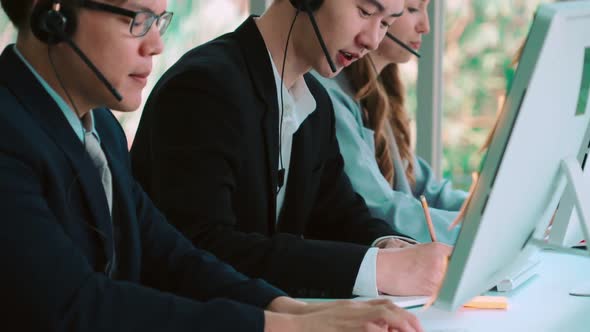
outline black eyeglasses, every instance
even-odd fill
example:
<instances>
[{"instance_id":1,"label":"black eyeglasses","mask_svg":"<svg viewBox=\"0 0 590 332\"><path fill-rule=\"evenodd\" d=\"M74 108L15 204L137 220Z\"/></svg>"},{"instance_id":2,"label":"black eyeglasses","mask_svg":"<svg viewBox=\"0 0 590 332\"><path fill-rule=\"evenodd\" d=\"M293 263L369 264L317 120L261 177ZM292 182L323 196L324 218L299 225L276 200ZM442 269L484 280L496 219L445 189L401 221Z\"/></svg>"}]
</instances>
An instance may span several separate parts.
<instances>
[{"instance_id":1,"label":"black eyeglasses","mask_svg":"<svg viewBox=\"0 0 590 332\"><path fill-rule=\"evenodd\" d=\"M132 18L132 22L130 24L130 32L132 36L141 37L148 33L153 23L156 22L156 27L158 28L160 35L163 35L166 31L173 17L173 13L166 11L159 15L147 10L139 11L136 12L119 7L89 0L87 0L82 2L82 7L89 9L107 12L126 16Z\"/></svg>"}]
</instances>

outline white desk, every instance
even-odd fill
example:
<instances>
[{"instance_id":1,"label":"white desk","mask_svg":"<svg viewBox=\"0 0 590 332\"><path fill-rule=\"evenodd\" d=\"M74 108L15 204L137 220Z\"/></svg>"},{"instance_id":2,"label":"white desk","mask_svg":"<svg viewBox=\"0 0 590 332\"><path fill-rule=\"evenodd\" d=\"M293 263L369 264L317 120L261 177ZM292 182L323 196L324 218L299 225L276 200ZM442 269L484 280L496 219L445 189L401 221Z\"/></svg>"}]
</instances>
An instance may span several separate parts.
<instances>
[{"instance_id":1,"label":"white desk","mask_svg":"<svg viewBox=\"0 0 590 332\"><path fill-rule=\"evenodd\" d=\"M491 292L486 295L500 295L509 297L509 310L483 310L462 308L455 312L442 311L434 307L426 310L420 307L409 310L419 318L426 332L510 332L514 331L523 332L590 332L590 297L576 297L568 294L573 287L581 285L590 281L590 257L586 257L555 253L547 251L539 253L540 263L537 267L538 275L534 277L514 291L505 293ZM325 299L301 299L308 302L329 301Z\"/></svg>"},{"instance_id":2,"label":"white desk","mask_svg":"<svg viewBox=\"0 0 590 332\"><path fill-rule=\"evenodd\" d=\"M590 257L584 257L544 252L540 254L541 262L537 269L539 274L514 291L507 293L500 293L492 292L487 295L506 295L509 299L509 310L478 310L462 308L456 312L448 312L433 308L426 310L419 308L410 309L420 320L426 332L442 331L449 332L468 332L533 331L586 332L590 331L590 297L575 297L568 294L573 287L590 281Z\"/></svg>"}]
</instances>

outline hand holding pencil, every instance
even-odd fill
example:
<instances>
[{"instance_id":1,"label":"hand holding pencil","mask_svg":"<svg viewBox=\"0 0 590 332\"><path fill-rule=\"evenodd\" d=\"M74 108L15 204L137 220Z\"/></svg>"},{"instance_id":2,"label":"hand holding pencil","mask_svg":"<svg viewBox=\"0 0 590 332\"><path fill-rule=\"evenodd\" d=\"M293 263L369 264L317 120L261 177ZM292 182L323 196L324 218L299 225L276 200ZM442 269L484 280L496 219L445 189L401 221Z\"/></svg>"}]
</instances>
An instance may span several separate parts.
<instances>
[{"instance_id":1,"label":"hand holding pencil","mask_svg":"<svg viewBox=\"0 0 590 332\"><path fill-rule=\"evenodd\" d=\"M420 199L424 213L425 218L431 239L432 243L438 242L437 239L435 230L430 213L427 201L424 195L420 195ZM443 257L443 263L441 271L442 272L442 276L433 294L430 299L425 305L422 310L428 309L435 302L442 287L442 284L446 275L448 267L449 256Z\"/></svg>"},{"instance_id":2,"label":"hand holding pencil","mask_svg":"<svg viewBox=\"0 0 590 332\"><path fill-rule=\"evenodd\" d=\"M420 195L420 199L424 213L428 229L430 234L431 240L433 242L437 242L437 239L434 226L432 220L429 209L428 204L424 195Z\"/></svg>"}]
</instances>

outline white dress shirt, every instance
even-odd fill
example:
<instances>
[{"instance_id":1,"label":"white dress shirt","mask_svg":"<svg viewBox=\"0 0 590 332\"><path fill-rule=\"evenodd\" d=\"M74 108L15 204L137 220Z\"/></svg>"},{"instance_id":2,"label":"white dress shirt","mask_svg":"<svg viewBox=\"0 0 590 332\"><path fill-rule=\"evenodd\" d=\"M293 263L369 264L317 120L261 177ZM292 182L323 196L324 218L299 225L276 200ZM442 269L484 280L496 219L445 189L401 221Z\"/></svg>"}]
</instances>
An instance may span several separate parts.
<instances>
[{"instance_id":1,"label":"white dress shirt","mask_svg":"<svg viewBox=\"0 0 590 332\"><path fill-rule=\"evenodd\" d=\"M277 195L276 219L277 223L284 201L288 183L293 137L295 133L310 114L314 112L317 106L315 99L309 90L303 77L296 81L292 88L289 91L281 82L281 76L272 61L276 84L279 109L279 113L281 109L281 91L279 87L282 87L283 93L283 104L282 125L280 131L280 153L278 163L278 170L284 167L284 182ZM279 114L279 122L281 115Z\"/></svg>"},{"instance_id":2,"label":"white dress shirt","mask_svg":"<svg viewBox=\"0 0 590 332\"><path fill-rule=\"evenodd\" d=\"M304 78L300 77L289 91L281 82L281 76L274 63L269 52L276 82L279 113L281 109L281 88L283 92L283 119L280 134L280 153L278 163L278 171L281 167L285 169L284 179L284 183L277 195L276 205L276 217L277 223L284 203L285 195L288 185L293 136L308 116L316 110L316 103L315 99L309 90ZM376 266L378 248L372 247L367 252L364 257L359 269L353 290L353 294L359 296L375 297L379 295L377 287ZM281 163L281 154L282 156L282 166Z\"/></svg>"}]
</instances>

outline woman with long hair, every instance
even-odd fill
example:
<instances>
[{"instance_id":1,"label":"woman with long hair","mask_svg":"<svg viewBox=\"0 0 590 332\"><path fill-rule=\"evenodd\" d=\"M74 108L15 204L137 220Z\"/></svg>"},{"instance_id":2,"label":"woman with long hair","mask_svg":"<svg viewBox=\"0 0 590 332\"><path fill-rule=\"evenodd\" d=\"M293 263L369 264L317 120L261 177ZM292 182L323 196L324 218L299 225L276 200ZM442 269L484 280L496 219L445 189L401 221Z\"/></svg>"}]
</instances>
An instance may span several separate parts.
<instances>
[{"instance_id":1,"label":"woman with long hair","mask_svg":"<svg viewBox=\"0 0 590 332\"><path fill-rule=\"evenodd\" d=\"M396 230L411 236L420 242L430 242L430 236L419 197L424 195L430 207L430 212L438 240L448 244L454 244L458 232L457 228L449 229L467 195L464 191L454 190L449 182L437 180L430 167L425 161L417 157L413 151L411 141L410 121L405 105L405 92L398 65L411 60L412 54L386 37L377 50L359 60L334 79L320 79L332 98L336 119L336 130L341 152L345 162L345 169L355 189L365 200L374 216L387 220ZM427 8L430 0L406 0L405 13L389 28L389 32L414 49L419 49L422 36L430 31Z\"/></svg>"}]
</instances>

